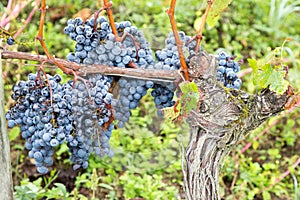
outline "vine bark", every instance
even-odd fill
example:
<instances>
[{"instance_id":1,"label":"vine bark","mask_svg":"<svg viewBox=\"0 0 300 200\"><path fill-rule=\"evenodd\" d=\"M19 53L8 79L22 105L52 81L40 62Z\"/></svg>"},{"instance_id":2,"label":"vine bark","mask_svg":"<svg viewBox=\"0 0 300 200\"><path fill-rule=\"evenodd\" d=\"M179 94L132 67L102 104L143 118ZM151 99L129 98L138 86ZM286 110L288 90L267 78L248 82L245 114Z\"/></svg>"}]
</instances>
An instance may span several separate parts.
<instances>
[{"instance_id":1,"label":"vine bark","mask_svg":"<svg viewBox=\"0 0 300 200\"><path fill-rule=\"evenodd\" d=\"M204 52L192 58L189 67L190 76L204 96L203 100L198 110L194 110L188 118L188 122L191 128L189 143L185 151L183 167L186 196L186 199L221 200L219 186L219 171L225 157L249 131L256 128L267 119L283 110L286 103L289 97L287 94L279 95L267 89L256 95L251 95L239 90L234 90L226 88L216 81L217 63L214 56L210 55Z\"/></svg>"},{"instance_id":2,"label":"vine bark","mask_svg":"<svg viewBox=\"0 0 300 200\"><path fill-rule=\"evenodd\" d=\"M0 84L0 148L1 146L0 156L0 199L12 200L13 198L13 185L11 169L10 148L9 138L8 137L6 124L4 104L4 84L3 79L1 73ZM2 74L2 66L1 53L1 49L0 52L0 70Z\"/></svg>"}]
</instances>

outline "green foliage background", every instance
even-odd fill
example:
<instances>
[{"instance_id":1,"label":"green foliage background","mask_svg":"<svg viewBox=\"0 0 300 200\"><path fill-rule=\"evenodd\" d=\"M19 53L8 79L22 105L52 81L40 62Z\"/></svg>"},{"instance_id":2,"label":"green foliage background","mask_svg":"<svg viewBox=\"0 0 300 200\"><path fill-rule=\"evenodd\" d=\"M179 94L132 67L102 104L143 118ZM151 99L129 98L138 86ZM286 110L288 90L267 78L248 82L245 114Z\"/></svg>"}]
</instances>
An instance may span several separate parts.
<instances>
[{"instance_id":1,"label":"green foliage background","mask_svg":"<svg viewBox=\"0 0 300 200\"><path fill-rule=\"evenodd\" d=\"M115 130L111 139L111 145L116 154L111 158L90 158L90 165L88 169L73 173L66 146L59 147L55 156L55 165L50 175L42 177L37 174L31 160L29 160L18 127L10 130L12 156L13 176L15 187L15 199L127 199L140 197L146 199L175 199L180 197L183 192L180 150L182 144L186 145L188 138L188 128L185 123L180 128L156 116L156 111L149 95L143 101L140 108L134 111L130 121L124 129ZM272 183L300 157L300 129L299 108L287 115L274 118L249 134L245 141L241 142L233 153L226 158L220 178L221 182L223 199L293 199L300 198L300 172L299 167L292 171L290 175L267 190L268 186ZM247 59L250 58L259 60L270 54L273 49L281 45L287 37L293 39L284 46L283 56L289 67L289 80L298 92L300 84L299 54L300 40L300 14L292 5L299 10L300 1L276 0L261 1L257 0L234 0L221 16L215 27L206 26L202 48L212 53L222 48L244 60L243 70L248 68ZM164 39L171 30L168 17L164 11L170 5L168 0L149 0L145 1L123 0L113 0L115 20L129 20L136 26L144 31L154 50L164 48ZM79 13L83 8L88 8L92 13L101 7L101 1L90 1L69 0L63 1L47 0L49 8L47 14L44 39L50 51L58 57L64 58L74 47L74 43L63 33L63 29L68 19ZM178 29L185 31L189 35L195 34L194 26L202 15L206 4L196 0L177 0L176 17ZM6 84L7 110L13 101L9 97L13 83L25 77L28 73L36 70L36 63L20 61L4 62L4 76ZM9 47L13 50L35 52L34 38L38 31L39 17L38 11L17 41L26 43L26 45L16 45ZM18 18L11 23L10 31L16 30L22 25L32 7L27 6ZM243 78L243 89L254 94L258 89L252 83L250 73ZM254 137L270 124L278 119L278 123L256 141ZM254 143L243 155L240 151L248 141ZM0 5L1 16L8 1L3 1ZM56 73L55 69L50 69L49 73ZM233 182L235 173L238 178Z\"/></svg>"}]
</instances>

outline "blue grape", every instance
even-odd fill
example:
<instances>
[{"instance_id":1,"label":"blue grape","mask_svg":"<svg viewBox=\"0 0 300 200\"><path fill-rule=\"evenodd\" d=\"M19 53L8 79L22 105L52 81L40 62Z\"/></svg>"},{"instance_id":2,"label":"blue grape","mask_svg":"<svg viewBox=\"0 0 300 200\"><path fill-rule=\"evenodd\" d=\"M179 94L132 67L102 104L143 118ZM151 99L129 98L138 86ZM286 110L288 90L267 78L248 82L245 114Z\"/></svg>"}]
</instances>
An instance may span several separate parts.
<instances>
[{"instance_id":1,"label":"blue grape","mask_svg":"<svg viewBox=\"0 0 300 200\"><path fill-rule=\"evenodd\" d=\"M35 152L33 156L36 161L38 162L42 162L43 161L43 157L42 153L37 151L38 152Z\"/></svg>"},{"instance_id":2,"label":"blue grape","mask_svg":"<svg viewBox=\"0 0 300 200\"><path fill-rule=\"evenodd\" d=\"M44 166L38 166L37 169L38 172L42 174L45 174L49 172L48 168Z\"/></svg>"},{"instance_id":3,"label":"blue grape","mask_svg":"<svg viewBox=\"0 0 300 200\"><path fill-rule=\"evenodd\" d=\"M83 44L85 41L85 37L82 35L77 35L76 38L76 42L80 44Z\"/></svg>"},{"instance_id":4,"label":"blue grape","mask_svg":"<svg viewBox=\"0 0 300 200\"><path fill-rule=\"evenodd\" d=\"M8 37L6 42L7 42L8 45L12 45L16 42L15 41L12 37Z\"/></svg>"},{"instance_id":5,"label":"blue grape","mask_svg":"<svg viewBox=\"0 0 300 200\"><path fill-rule=\"evenodd\" d=\"M224 86L229 88L240 89L242 81L239 79L236 73L240 70L240 65L239 63L234 61L232 56L228 55L223 51L218 54L217 58L219 65L217 69L216 79L220 82L223 83Z\"/></svg>"}]
</instances>

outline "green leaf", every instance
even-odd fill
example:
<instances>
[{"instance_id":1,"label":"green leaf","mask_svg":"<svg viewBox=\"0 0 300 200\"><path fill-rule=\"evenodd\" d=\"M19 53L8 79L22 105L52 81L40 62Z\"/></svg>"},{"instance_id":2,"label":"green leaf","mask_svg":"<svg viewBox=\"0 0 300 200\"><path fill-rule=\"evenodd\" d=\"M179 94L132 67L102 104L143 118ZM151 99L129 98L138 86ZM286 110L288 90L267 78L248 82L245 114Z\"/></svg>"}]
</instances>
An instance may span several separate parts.
<instances>
[{"instance_id":1,"label":"green leaf","mask_svg":"<svg viewBox=\"0 0 300 200\"><path fill-rule=\"evenodd\" d=\"M194 28L195 30L199 30L202 22L202 17L200 17L196 18L196 20L194 22Z\"/></svg>"},{"instance_id":2,"label":"green leaf","mask_svg":"<svg viewBox=\"0 0 300 200\"><path fill-rule=\"evenodd\" d=\"M180 99L181 111L182 114L187 114L191 112L192 110L197 108L198 106L198 102L200 97L200 93L196 84L197 83L191 82L184 82L179 85L179 86L182 92L182 95Z\"/></svg>"},{"instance_id":3,"label":"green leaf","mask_svg":"<svg viewBox=\"0 0 300 200\"><path fill-rule=\"evenodd\" d=\"M108 190L113 190L113 187L109 185L104 183L100 183L99 186L103 188L110 189Z\"/></svg>"},{"instance_id":4,"label":"green leaf","mask_svg":"<svg viewBox=\"0 0 300 200\"><path fill-rule=\"evenodd\" d=\"M65 185L61 183L54 183L54 184L57 188L58 189L65 195L67 194L67 191Z\"/></svg>"},{"instance_id":5,"label":"green leaf","mask_svg":"<svg viewBox=\"0 0 300 200\"><path fill-rule=\"evenodd\" d=\"M256 85L257 85L257 80L258 79L254 78L258 76L258 71L259 67L257 61L254 59L248 59L248 63L251 68L252 68L253 72L253 78L254 76L253 80L253 84Z\"/></svg>"},{"instance_id":6,"label":"green leaf","mask_svg":"<svg viewBox=\"0 0 300 200\"><path fill-rule=\"evenodd\" d=\"M19 127L15 127L12 129L11 130L9 134L9 140L12 141L14 140L19 136L20 132L20 128Z\"/></svg>"},{"instance_id":7,"label":"green leaf","mask_svg":"<svg viewBox=\"0 0 300 200\"><path fill-rule=\"evenodd\" d=\"M272 74L270 76L269 81L268 79L270 86L270 90L275 92L279 94L283 94L287 89L289 85L289 83L288 81L284 79L285 73L283 70L284 69L279 68L276 72L276 70L273 70Z\"/></svg>"},{"instance_id":8,"label":"green leaf","mask_svg":"<svg viewBox=\"0 0 300 200\"><path fill-rule=\"evenodd\" d=\"M259 142L258 141L254 141L252 145L254 150L256 150L259 146Z\"/></svg>"},{"instance_id":9,"label":"green leaf","mask_svg":"<svg viewBox=\"0 0 300 200\"><path fill-rule=\"evenodd\" d=\"M210 10L207 18L207 22L210 27L214 27L219 18L221 13L225 10L232 1L233 0L215 0Z\"/></svg>"},{"instance_id":10,"label":"green leaf","mask_svg":"<svg viewBox=\"0 0 300 200\"><path fill-rule=\"evenodd\" d=\"M289 83L284 77L285 77L285 71L279 66L272 67L270 63L267 63L263 64L260 68L256 60L252 59L248 59L249 66L253 69L253 84L256 85L260 86L261 88L265 88L269 87L270 90L275 92L278 94L282 94L287 90Z\"/></svg>"},{"instance_id":11,"label":"green leaf","mask_svg":"<svg viewBox=\"0 0 300 200\"><path fill-rule=\"evenodd\" d=\"M264 200L271 200L271 194L267 191L263 191L262 195Z\"/></svg>"}]
</instances>

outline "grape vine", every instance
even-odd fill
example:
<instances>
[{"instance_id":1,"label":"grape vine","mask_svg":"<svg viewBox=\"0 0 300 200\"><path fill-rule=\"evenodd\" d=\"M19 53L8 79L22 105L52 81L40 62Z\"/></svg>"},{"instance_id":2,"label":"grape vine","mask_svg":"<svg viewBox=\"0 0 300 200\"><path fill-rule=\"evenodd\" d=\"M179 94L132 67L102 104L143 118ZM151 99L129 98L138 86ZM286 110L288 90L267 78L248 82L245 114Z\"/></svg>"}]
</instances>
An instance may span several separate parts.
<instances>
[{"instance_id":1,"label":"grape vine","mask_svg":"<svg viewBox=\"0 0 300 200\"><path fill-rule=\"evenodd\" d=\"M88 158L91 153L101 156L107 155L112 156L113 152L110 148L109 141L114 127L123 128L131 116L131 109L135 109L144 95L151 89L151 94L158 109L158 114L162 114L163 108L171 108L176 103L173 99L176 88L175 84L134 79L125 77L117 78L110 76L95 75L75 76L73 81L62 84L60 76L45 75L40 71L36 74L28 74L28 81L22 81L14 86L12 98L17 102L11 107L6 116L8 120L9 127L20 125L23 137L26 141L26 147L29 151L29 157L34 158L39 173L45 174L53 163L52 157L56 146L66 142L71 154L70 160L74 163L73 169L86 168L88 164ZM91 65L97 64L121 68L135 68L165 70L179 70L181 66L180 58L174 33L170 33L165 41L165 48L152 53L150 46L143 34L137 27L131 25L130 21L115 22L115 26L118 36L114 35L110 24L104 16L96 18L93 17L85 21L78 17L68 21L64 31L76 43L74 51L67 55L67 60L81 64ZM222 53L218 55L219 65L217 77L226 87L239 89L241 82L234 73L239 71L239 65L233 61L231 57ZM196 40L180 31L179 36L186 63L189 64L190 58L200 53Z\"/></svg>"},{"instance_id":2,"label":"grape vine","mask_svg":"<svg viewBox=\"0 0 300 200\"><path fill-rule=\"evenodd\" d=\"M240 63L235 61L235 57L222 52L212 57L202 50L200 44L203 37L202 33L207 19L213 25L220 13L232 1L216 2L213 7L214 0L207 1L207 6L195 36L188 36L182 31L177 31L174 15L176 0L171 0L170 7L167 11L171 23L172 29L165 41L165 47L153 52L149 43L142 32L128 21L115 22L111 11L112 3L104 0L104 6L88 19L77 18L68 20L64 32L76 43L73 51L66 56L66 61L56 58L50 54L43 39L43 31L46 9L46 1L42 0L39 32L36 38L40 43L46 56L38 56L34 58L42 63L37 73L28 74L27 80L18 82L13 88L12 98L14 103L6 114L9 128L19 126L29 157L33 159L38 172L42 174L47 174L55 159L54 154L59 145L65 144L69 149L70 159L73 164L73 170L85 169L89 166L88 159L91 154L99 156L113 156L114 153L110 147L110 139L114 129L123 128L130 119L132 110L138 107L141 99L148 93L152 95L159 114L174 121L180 121L182 117L187 117L191 130L191 135L182 164L184 174L185 188L188 199L201 199L202 195L213 199L219 196L218 181L219 167L223 159L237 142L241 140L241 136L284 108L289 109L298 104L300 95L294 95L293 90L286 79L287 69L282 67L282 63L275 67L268 62L261 66L254 60L247 60L252 68L254 76L264 90L258 95L250 95L240 90L242 83L237 74L240 70ZM59 75L49 75L44 72L45 63L55 64L66 74L74 76L65 83ZM8 45L19 44L9 31L1 30L0 35ZM146 76L140 73L152 70L158 74L164 71L169 71L171 79L165 80L159 76ZM140 71L132 77L123 75ZM108 18L99 15L105 10ZM207 14L211 9L213 14Z\"/></svg>"}]
</instances>

